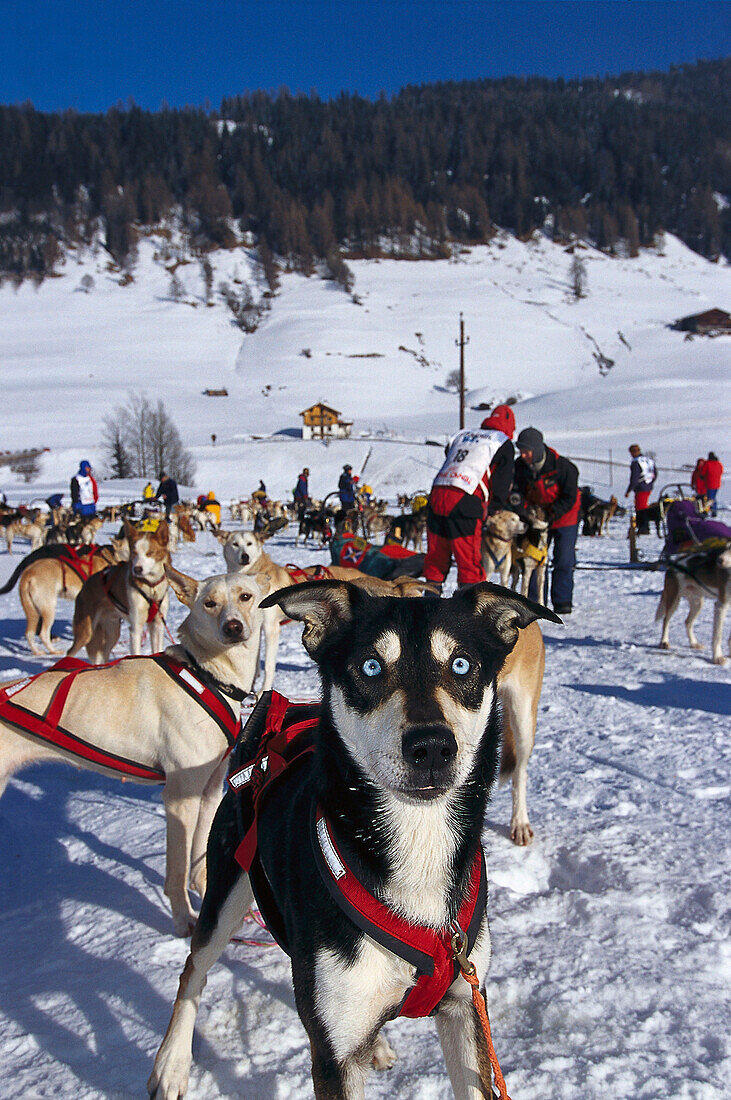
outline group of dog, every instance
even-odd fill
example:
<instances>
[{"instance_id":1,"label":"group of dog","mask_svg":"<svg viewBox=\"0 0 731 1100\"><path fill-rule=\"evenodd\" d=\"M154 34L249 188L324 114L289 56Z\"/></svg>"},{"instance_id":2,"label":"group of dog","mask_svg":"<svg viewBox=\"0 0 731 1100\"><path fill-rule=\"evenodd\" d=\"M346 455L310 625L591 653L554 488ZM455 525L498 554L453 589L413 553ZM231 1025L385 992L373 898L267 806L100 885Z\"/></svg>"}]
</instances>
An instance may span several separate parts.
<instances>
[{"instance_id":1,"label":"group of dog","mask_svg":"<svg viewBox=\"0 0 731 1100\"><path fill-rule=\"evenodd\" d=\"M492 1073L484 1033L473 1025L469 985L461 981L458 960L474 965L483 986L490 953L480 838L486 802L494 775L513 781L511 836L521 846L532 838L526 800L526 769L533 744L545 651L538 618L560 621L551 611L487 582L447 599L424 599L425 582L406 578L387 583L350 569L280 566L254 532L217 532L228 572L200 582L171 566L167 523L142 532L125 520L123 541L73 551L83 563L79 574L66 547L46 545L28 555L16 570L33 646L36 631L49 652L55 652L49 628L58 598L75 598L72 644L66 658L44 672L0 686L0 793L16 770L42 760L62 760L108 774L162 784L167 830L165 889L177 935L194 935L171 1020L148 1085L152 1097L182 1097L187 1086L194 1020L206 973L247 915L255 881L234 858L240 838L240 792L221 793L232 743L237 763L258 757L259 773L267 768L262 739L241 729L240 707L255 687L261 634L265 641L264 693L257 708L282 699L272 689L280 629L291 619L304 624L303 644L318 668L322 694L306 759L286 774L258 817L258 860L283 923L282 939L291 955L298 1008L311 1042L315 1093L319 1099L360 1096L367 1067L389 1068L397 1057L380 1032L383 1023L419 1003L432 1005L456 1097L492 1096ZM363 926L322 877L328 865L342 885L354 868L384 918ZM170 588L188 610L175 642L163 649ZM129 621L130 657L109 661L123 619ZM140 657L143 629L148 628L152 654ZM189 888L204 898L198 917L191 906ZM84 646L93 665L74 660ZM309 830L314 804L323 815ZM337 870L347 853L349 872Z\"/></svg>"},{"instance_id":2,"label":"group of dog","mask_svg":"<svg viewBox=\"0 0 731 1100\"><path fill-rule=\"evenodd\" d=\"M43 673L0 686L0 794L13 772L36 761L60 759L109 774L162 783L167 832L165 889L177 935L193 935L171 1018L147 1086L155 1100L177 1100L187 1092L195 1020L207 974L257 899L278 942L290 953L297 1008L311 1044L313 1085L318 1100L361 1097L368 1068L389 1069L397 1057L380 1029L397 1015L434 1015L454 1095L461 1098L492 1097L495 1076L488 1039L475 1021L469 977L483 988L490 955L481 836L486 803L494 778L512 778L511 838L521 846L533 838L526 801L526 771L534 740L545 658L539 619L561 622L552 611L518 593L485 581L446 598L425 598L428 583L409 578L387 583L349 569L280 565L266 552L264 540L252 531L217 532L227 572L200 582L171 566L168 523L141 532L125 520L124 540L75 552L86 560L80 576L61 547L40 547L16 569L31 645L38 638L53 653L50 628L57 598L75 598L72 644L66 659ZM545 567L546 518L536 510L525 519L500 512L486 524L484 551L504 582L517 570L525 593L532 569ZM273 688L280 631L291 619L304 625L302 641L319 674L321 700L308 708L291 707ZM163 651L170 588L188 610L177 639ZM266 650L260 701L241 730L241 708L256 686L261 636ZM109 662L123 619L129 623L131 657ZM153 653L139 657L146 626ZM95 666L73 660L84 646ZM204 899L196 916L188 889Z\"/></svg>"}]
</instances>

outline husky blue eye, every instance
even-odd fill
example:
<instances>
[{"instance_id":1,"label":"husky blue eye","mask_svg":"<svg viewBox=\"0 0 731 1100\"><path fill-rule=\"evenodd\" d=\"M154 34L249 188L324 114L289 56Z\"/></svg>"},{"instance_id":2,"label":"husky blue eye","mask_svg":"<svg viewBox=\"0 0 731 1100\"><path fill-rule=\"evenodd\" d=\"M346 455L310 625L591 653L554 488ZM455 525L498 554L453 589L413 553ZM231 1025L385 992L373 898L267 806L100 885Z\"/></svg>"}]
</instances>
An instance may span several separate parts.
<instances>
[{"instance_id":1,"label":"husky blue eye","mask_svg":"<svg viewBox=\"0 0 731 1100\"><path fill-rule=\"evenodd\" d=\"M469 661L463 657L456 657L452 663L452 669L455 674L462 676L467 674L471 668Z\"/></svg>"},{"instance_id":2,"label":"husky blue eye","mask_svg":"<svg viewBox=\"0 0 731 1100\"><path fill-rule=\"evenodd\" d=\"M365 675L369 677L373 677L379 675L382 670L379 661L374 658L367 659L362 666L362 670Z\"/></svg>"}]
</instances>

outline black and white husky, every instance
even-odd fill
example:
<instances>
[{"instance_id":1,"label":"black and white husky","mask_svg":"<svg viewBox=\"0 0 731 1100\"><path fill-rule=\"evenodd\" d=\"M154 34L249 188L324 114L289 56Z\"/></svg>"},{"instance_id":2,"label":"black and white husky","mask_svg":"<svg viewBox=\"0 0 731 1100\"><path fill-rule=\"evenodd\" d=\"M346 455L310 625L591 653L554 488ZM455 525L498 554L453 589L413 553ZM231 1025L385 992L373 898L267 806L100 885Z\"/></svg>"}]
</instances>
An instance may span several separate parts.
<instances>
[{"instance_id":1,"label":"black and white husky","mask_svg":"<svg viewBox=\"0 0 731 1100\"><path fill-rule=\"evenodd\" d=\"M456 922L469 915L468 953L483 985L490 957L490 939L484 904L484 868L480 841L486 804L498 764L499 732L495 680L521 629L539 617L561 622L551 611L488 582L462 589L450 599L374 597L346 581L317 581L283 589L262 601L305 623L302 643L318 665L323 691L321 714L314 731L314 753L274 784L258 819L258 860L291 958L296 1004L311 1044L314 1089L317 1100L361 1098L369 1065L388 1069L397 1057L381 1033L382 1025L400 1014L421 1015L435 1007L436 1025L456 1098L493 1097L487 1047L475 1019L469 985L459 977L449 946ZM206 977L254 901L251 883L234 856L242 838L239 796L233 790L224 797L211 830L208 852L208 885L170 1021L147 1088L159 1100L177 1100L187 1091L195 1020ZM435 976L441 970L443 985L437 993L421 992ZM343 904L338 880L356 889ZM403 1009L419 996L423 1012Z\"/></svg>"}]
</instances>

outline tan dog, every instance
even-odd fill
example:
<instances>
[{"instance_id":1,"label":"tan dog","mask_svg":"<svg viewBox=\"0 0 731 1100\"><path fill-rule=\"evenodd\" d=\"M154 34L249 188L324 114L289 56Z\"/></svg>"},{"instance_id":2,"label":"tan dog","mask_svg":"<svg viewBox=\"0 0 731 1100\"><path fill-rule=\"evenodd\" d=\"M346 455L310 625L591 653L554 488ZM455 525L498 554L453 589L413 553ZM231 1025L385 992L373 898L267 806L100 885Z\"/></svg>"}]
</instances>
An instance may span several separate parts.
<instances>
[{"instance_id":1,"label":"tan dog","mask_svg":"<svg viewBox=\"0 0 731 1100\"><path fill-rule=\"evenodd\" d=\"M164 891L170 900L176 934L189 935L197 921L187 893L189 882L202 897L206 886L205 848L211 823L221 796L228 742L218 722L151 656L82 671L71 683L62 714L63 727L95 749L164 774L163 800L167 819L167 865ZM169 580L179 598L191 611L179 631L181 644L167 648L166 654L192 671L198 684L214 684L222 695L220 705L230 709L233 726L239 715L239 699L251 689L257 661L261 586L243 575L216 576L200 583L170 568ZM119 771L72 755L19 731L0 716L0 794L13 773L29 764L62 759L119 778ZM13 693L11 701L39 715L46 714L55 689L67 674L50 668Z\"/></svg>"},{"instance_id":2,"label":"tan dog","mask_svg":"<svg viewBox=\"0 0 731 1100\"><path fill-rule=\"evenodd\" d=\"M511 576L512 586L516 589L520 580L520 594L527 597L533 573L537 571L537 599L540 604L546 606L545 590L549 525L544 512L540 507L530 505L527 510L528 520L528 528L525 534L513 543L512 552Z\"/></svg>"},{"instance_id":3,"label":"tan dog","mask_svg":"<svg viewBox=\"0 0 731 1100\"><path fill-rule=\"evenodd\" d=\"M520 632L516 645L508 656L498 677L498 697L502 712L502 741L500 767L500 783L512 778L512 812L509 835L515 843L522 846L529 844L534 834L528 818L526 790L527 765L535 742L537 712L542 686L545 663L545 647L541 630L537 622L533 622Z\"/></svg>"},{"instance_id":4,"label":"tan dog","mask_svg":"<svg viewBox=\"0 0 731 1100\"><path fill-rule=\"evenodd\" d=\"M19 517L4 526L3 531L5 536L8 554L12 552L13 540L17 537L29 539L32 552L43 544L46 533L46 516L42 514L36 519L31 519L27 517Z\"/></svg>"},{"instance_id":5,"label":"tan dog","mask_svg":"<svg viewBox=\"0 0 731 1100\"><path fill-rule=\"evenodd\" d=\"M731 602L731 543L724 548L691 554L681 559L683 570L668 568L665 574L663 591L656 614L656 621L663 620L660 648L669 649L669 623L679 604L681 597L685 598L689 605L689 611L685 624L690 647L694 649L704 648L695 635L694 626L703 605L705 596L715 596L712 642L712 660L714 664L723 665L727 662L723 652L723 628L728 607ZM731 637L728 650L731 656Z\"/></svg>"},{"instance_id":6,"label":"tan dog","mask_svg":"<svg viewBox=\"0 0 731 1100\"><path fill-rule=\"evenodd\" d=\"M487 580L495 573L499 574L501 584L507 587L511 572L513 541L527 531L527 525L515 512L505 509L496 512L485 520L482 533L482 562Z\"/></svg>"},{"instance_id":7,"label":"tan dog","mask_svg":"<svg viewBox=\"0 0 731 1100\"><path fill-rule=\"evenodd\" d=\"M223 546L224 557L229 572L242 572L248 575L265 577L273 590L285 588L297 583L292 572L277 563L265 552L263 540L256 533L245 531L226 532L216 531L215 536ZM437 591L429 582L403 577L391 582L371 577L357 570L339 566L318 567L312 566L300 571L315 578L324 574L330 579L351 581L359 584L373 595L415 596L425 591ZM264 610L263 625L265 641L265 670L263 691L268 691L273 686L281 625L288 621L286 614L276 605Z\"/></svg>"},{"instance_id":8,"label":"tan dog","mask_svg":"<svg viewBox=\"0 0 731 1100\"><path fill-rule=\"evenodd\" d=\"M164 626L169 602L168 585L164 567L169 563L168 526L164 519L153 533L141 533L125 518L124 529L130 549L129 562L114 565L88 579L82 587L76 600L73 625L74 641L67 654L73 657L85 646L91 663L106 663L119 638L122 619L128 620L130 653L134 655L141 653L143 629L149 624L151 653L162 651Z\"/></svg>"},{"instance_id":9,"label":"tan dog","mask_svg":"<svg viewBox=\"0 0 731 1100\"><path fill-rule=\"evenodd\" d=\"M57 655L61 652L53 646L51 631L55 618L58 599L75 600L82 588L83 579L71 564L63 560L70 551L65 545L56 545L42 548L23 559L0 591L1 595L11 590L20 577L19 596L27 621L25 635L31 650L34 654L43 655L43 651L36 641L36 635L48 654ZM79 555L79 571L88 577L121 560L121 551L119 545L97 547L87 555Z\"/></svg>"}]
</instances>

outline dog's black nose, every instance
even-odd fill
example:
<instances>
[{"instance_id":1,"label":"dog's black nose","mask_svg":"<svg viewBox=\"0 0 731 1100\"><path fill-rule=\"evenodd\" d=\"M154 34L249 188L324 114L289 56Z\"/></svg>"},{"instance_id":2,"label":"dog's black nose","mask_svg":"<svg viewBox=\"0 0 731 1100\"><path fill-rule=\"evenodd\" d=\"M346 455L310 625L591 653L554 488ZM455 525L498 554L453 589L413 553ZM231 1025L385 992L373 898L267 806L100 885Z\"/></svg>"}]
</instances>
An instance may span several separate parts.
<instances>
[{"instance_id":1,"label":"dog's black nose","mask_svg":"<svg viewBox=\"0 0 731 1100\"><path fill-rule=\"evenodd\" d=\"M248 553L243 550L240 555L240 564L244 565L248 564L250 559Z\"/></svg>"},{"instance_id":2,"label":"dog's black nose","mask_svg":"<svg viewBox=\"0 0 731 1100\"><path fill-rule=\"evenodd\" d=\"M412 767L425 772L438 772L451 763L457 753L457 744L452 732L447 726L424 726L411 728L402 737L402 753L404 758Z\"/></svg>"},{"instance_id":3,"label":"dog's black nose","mask_svg":"<svg viewBox=\"0 0 731 1100\"><path fill-rule=\"evenodd\" d=\"M242 637L243 631L243 624L240 619L228 619L223 625L222 630L223 634L228 638L235 640Z\"/></svg>"}]
</instances>

